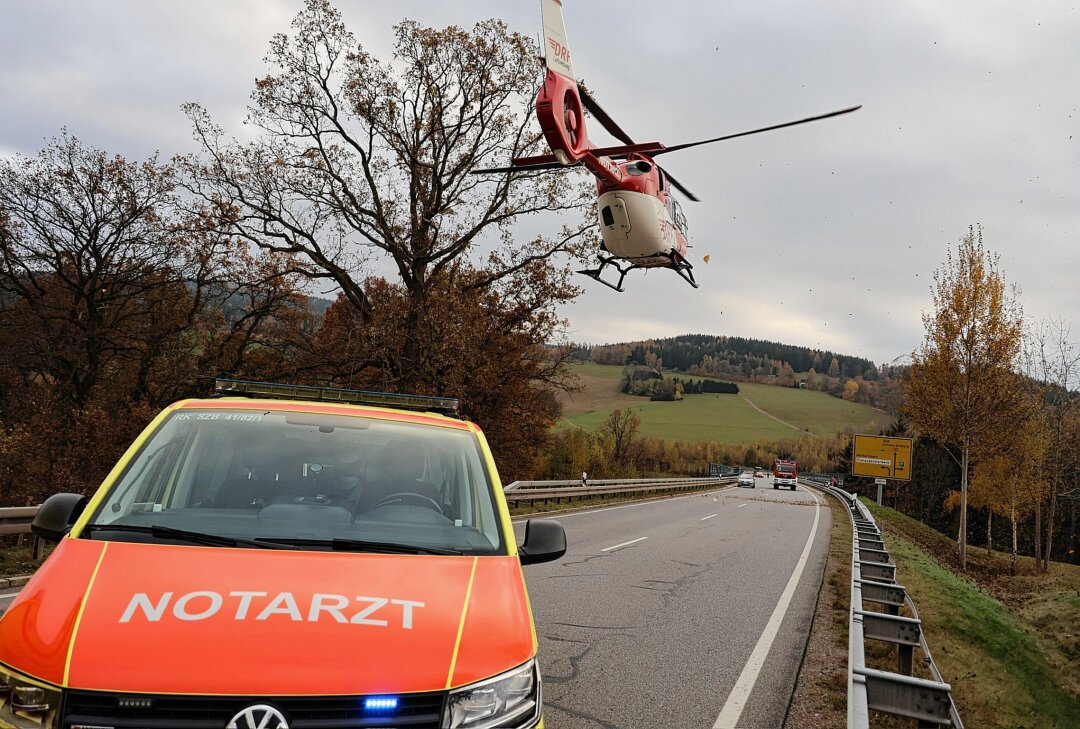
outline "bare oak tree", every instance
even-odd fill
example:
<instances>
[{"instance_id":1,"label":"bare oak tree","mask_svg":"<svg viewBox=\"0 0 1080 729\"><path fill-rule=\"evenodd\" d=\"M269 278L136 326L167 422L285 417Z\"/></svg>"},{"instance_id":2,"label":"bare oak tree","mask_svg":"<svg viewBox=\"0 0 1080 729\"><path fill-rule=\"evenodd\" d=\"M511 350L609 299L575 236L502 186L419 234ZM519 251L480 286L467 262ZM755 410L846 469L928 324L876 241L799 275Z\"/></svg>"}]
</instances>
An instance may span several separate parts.
<instances>
[{"instance_id":1,"label":"bare oak tree","mask_svg":"<svg viewBox=\"0 0 1080 729\"><path fill-rule=\"evenodd\" d=\"M394 58L382 62L358 44L337 10L324 0L310 0L293 21L291 34L275 35L266 58L271 73L256 82L247 122L259 131L250 143L231 142L197 103L186 106L202 151L184 162L193 192L220 208L229 221L228 231L266 249L294 255L310 279L327 281L353 306L362 324L375 324L380 314L370 283L381 276L404 292L407 303L398 351L367 351L358 368L377 370L398 389L424 389L436 386L423 373L428 352L420 328L427 311L440 305L433 293L452 280L471 290L501 292L529 284L530 278L541 275L554 287L542 310L577 294L565 273L569 258L580 254L589 225L582 220L590 199L567 175L520 171L482 177L470 173L478 167L504 166L511 158L545 151L528 107L539 83L539 53L534 43L495 19L478 23L470 32L453 26L437 31L407 20L396 26ZM513 228L520 219L541 212L556 212L564 224L559 234L522 240Z\"/></svg>"}]
</instances>

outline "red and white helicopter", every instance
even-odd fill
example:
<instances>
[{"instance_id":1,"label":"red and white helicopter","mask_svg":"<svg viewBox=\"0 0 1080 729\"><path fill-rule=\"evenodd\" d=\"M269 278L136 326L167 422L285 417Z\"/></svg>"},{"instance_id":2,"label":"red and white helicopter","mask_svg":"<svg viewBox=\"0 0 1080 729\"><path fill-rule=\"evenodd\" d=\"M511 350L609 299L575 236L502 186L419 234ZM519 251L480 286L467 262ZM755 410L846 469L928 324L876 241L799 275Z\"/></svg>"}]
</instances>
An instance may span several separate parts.
<instances>
[{"instance_id":1,"label":"red and white helicopter","mask_svg":"<svg viewBox=\"0 0 1080 729\"><path fill-rule=\"evenodd\" d=\"M513 159L510 167L474 171L478 174L534 169L554 169L581 164L597 178L597 209L602 237L597 268L578 271L621 293L626 274L633 269L670 268L697 289L688 255L686 220L670 188L675 188L695 203L700 199L653 161L655 156L692 147L847 114L862 107L856 106L821 115L762 128L669 147L659 142L635 143L601 107L574 75L562 12L562 0L541 0L545 45L546 78L536 97L536 113L551 154ZM585 126L585 109L623 145L600 148L591 143ZM621 274L614 285L600 276L609 264Z\"/></svg>"}]
</instances>

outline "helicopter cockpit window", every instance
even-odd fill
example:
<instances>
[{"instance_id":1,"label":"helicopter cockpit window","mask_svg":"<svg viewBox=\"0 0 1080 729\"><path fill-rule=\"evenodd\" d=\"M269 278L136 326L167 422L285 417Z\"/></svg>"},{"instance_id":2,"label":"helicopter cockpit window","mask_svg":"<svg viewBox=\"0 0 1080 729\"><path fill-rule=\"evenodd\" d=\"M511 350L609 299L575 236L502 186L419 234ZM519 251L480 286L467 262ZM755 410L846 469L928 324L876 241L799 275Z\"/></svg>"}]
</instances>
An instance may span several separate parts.
<instances>
[{"instance_id":1,"label":"helicopter cockpit window","mask_svg":"<svg viewBox=\"0 0 1080 729\"><path fill-rule=\"evenodd\" d=\"M651 164L643 160L639 160L626 165L625 169L626 173L632 176L640 176L649 173L652 168Z\"/></svg>"},{"instance_id":2,"label":"helicopter cockpit window","mask_svg":"<svg viewBox=\"0 0 1080 729\"><path fill-rule=\"evenodd\" d=\"M686 219L677 200L673 197L669 196L672 219L674 223L684 234L687 232Z\"/></svg>"}]
</instances>

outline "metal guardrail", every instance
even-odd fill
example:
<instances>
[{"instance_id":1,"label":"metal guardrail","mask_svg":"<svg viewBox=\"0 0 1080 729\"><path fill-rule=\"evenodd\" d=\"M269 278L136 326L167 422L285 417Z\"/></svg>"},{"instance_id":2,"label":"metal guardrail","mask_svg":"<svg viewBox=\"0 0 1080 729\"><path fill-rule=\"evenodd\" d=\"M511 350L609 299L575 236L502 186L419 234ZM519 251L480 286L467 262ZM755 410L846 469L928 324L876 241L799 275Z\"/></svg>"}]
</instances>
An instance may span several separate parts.
<instances>
[{"instance_id":1,"label":"metal guardrail","mask_svg":"<svg viewBox=\"0 0 1080 729\"><path fill-rule=\"evenodd\" d=\"M35 505L27 507L14 507L0 508L0 536L19 536L31 534L31 524L40 507ZM35 538L33 542L33 559L38 560L42 559L44 552L44 543L39 539Z\"/></svg>"},{"instance_id":2,"label":"metal guardrail","mask_svg":"<svg viewBox=\"0 0 1080 729\"><path fill-rule=\"evenodd\" d=\"M852 527L852 574L849 620L848 709L848 729L869 729L869 712L873 710L916 720L918 727L951 726L964 729L951 693L951 686L944 682L929 650L914 603L902 585L897 584L895 577L896 566L884 545L880 528L866 507L854 494L822 484L823 489L838 497L848 509ZM897 646L897 672L880 671L866 666L864 645L867 640L883 641ZM921 649L925 663L935 680L912 677L914 650L917 646ZM864 603L875 603L884 611L864 610ZM900 608L908 605L913 617L899 616Z\"/></svg>"},{"instance_id":3,"label":"metal guardrail","mask_svg":"<svg viewBox=\"0 0 1080 729\"><path fill-rule=\"evenodd\" d=\"M568 502L576 498L587 498L599 496L639 494L656 492L703 489L735 482L735 477L708 477L703 478L651 479L614 479L590 481L588 486L582 487L577 480L560 481L514 482L504 489L506 501L511 504L553 500L558 504L565 498Z\"/></svg>"},{"instance_id":4,"label":"metal guardrail","mask_svg":"<svg viewBox=\"0 0 1080 729\"><path fill-rule=\"evenodd\" d=\"M0 508L0 536L31 534L31 521L39 510L40 506L31 506L27 507L20 507Z\"/></svg>"}]
</instances>

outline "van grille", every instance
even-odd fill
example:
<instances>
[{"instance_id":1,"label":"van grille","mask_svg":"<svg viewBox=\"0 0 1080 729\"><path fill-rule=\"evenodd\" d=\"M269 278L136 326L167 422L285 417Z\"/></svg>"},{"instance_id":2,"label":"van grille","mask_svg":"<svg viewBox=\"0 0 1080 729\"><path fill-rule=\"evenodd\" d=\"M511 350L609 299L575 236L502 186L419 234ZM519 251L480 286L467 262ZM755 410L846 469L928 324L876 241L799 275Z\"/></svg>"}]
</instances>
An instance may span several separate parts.
<instances>
[{"instance_id":1,"label":"van grille","mask_svg":"<svg viewBox=\"0 0 1080 729\"><path fill-rule=\"evenodd\" d=\"M445 692L398 695L398 707L392 712L373 712L363 710L363 696L259 697L233 697L129 694L82 691L71 691L66 693L63 729L82 724L119 729L223 729L237 713L254 704L269 704L283 713L292 729L436 729L440 726Z\"/></svg>"}]
</instances>

